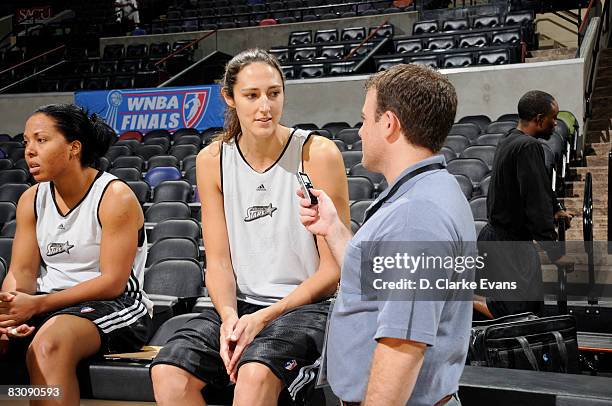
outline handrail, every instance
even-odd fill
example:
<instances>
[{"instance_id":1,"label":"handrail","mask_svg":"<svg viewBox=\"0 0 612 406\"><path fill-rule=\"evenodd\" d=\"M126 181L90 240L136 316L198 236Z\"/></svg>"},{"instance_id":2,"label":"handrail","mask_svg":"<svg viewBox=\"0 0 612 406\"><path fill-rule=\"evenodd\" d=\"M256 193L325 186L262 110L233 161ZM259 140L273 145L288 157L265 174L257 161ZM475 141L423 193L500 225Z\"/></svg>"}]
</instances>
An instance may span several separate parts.
<instances>
[{"instance_id":1,"label":"handrail","mask_svg":"<svg viewBox=\"0 0 612 406\"><path fill-rule=\"evenodd\" d=\"M588 285L587 300L590 305L596 305L598 301L596 297L593 294L595 283L594 267L593 218L592 176L590 172L587 172L585 181L582 212L583 218L583 235L585 250L587 252L588 260Z\"/></svg>"},{"instance_id":2,"label":"handrail","mask_svg":"<svg viewBox=\"0 0 612 406\"><path fill-rule=\"evenodd\" d=\"M194 45L204 39L216 33L217 31L218 30L214 30L206 33L200 37L194 40L182 47L174 51L173 52L154 64L155 68L161 64L172 57L181 52L185 49Z\"/></svg>"},{"instance_id":3,"label":"handrail","mask_svg":"<svg viewBox=\"0 0 612 406\"><path fill-rule=\"evenodd\" d=\"M388 23L388 19L385 19L385 20L365 37L359 45L351 50L348 55L345 56L342 60L342 61L346 61L354 56L355 53L367 42L385 25Z\"/></svg>"},{"instance_id":4,"label":"handrail","mask_svg":"<svg viewBox=\"0 0 612 406\"><path fill-rule=\"evenodd\" d=\"M55 48L38 55L27 60L19 63L2 71L0 71L0 75L7 72L15 69L19 67L27 64L31 62L47 55L61 49L65 48L65 44Z\"/></svg>"},{"instance_id":5,"label":"handrail","mask_svg":"<svg viewBox=\"0 0 612 406\"><path fill-rule=\"evenodd\" d=\"M31 80L31 79L44 73L56 67L65 63L67 61L63 60L62 60L58 62L41 70L34 73L28 76L10 84L2 88L0 88L0 94L27 81Z\"/></svg>"},{"instance_id":6,"label":"handrail","mask_svg":"<svg viewBox=\"0 0 612 406\"><path fill-rule=\"evenodd\" d=\"M590 20L588 18L584 18L581 23L579 27L578 32L579 34L583 32L586 27L586 22ZM588 16L590 13L595 3L595 0L590 0L589 4L585 13L585 16Z\"/></svg>"},{"instance_id":7,"label":"handrail","mask_svg":"<svg viewBox=\"0 0 612 406\"><path fill-rule=\"evenodd\" d=\"M584 121L592 117L591 97L593 90L593 84L596 70L600 47L601 37L604 30L604 26L607 26L607 20L610 9L610 0L605 0L599 25L591 58L591 64L586 87L585 90L585 98L586 106L584 116Z\"/></svg>"},{"instance_id":8,"label":"handrail","mask_svg":"<svg viewBox=\"0 0 612 406\"><path fill-rule=\"evenodd\" d=\"M611 210L610 206L612 203L612 149L608 154L608 190L607 199L608 203L607 224L607 232L608 250L608 254L612 254L612 244L609 242L612 242L612 225Z\"/></svg>"}]
</instances>

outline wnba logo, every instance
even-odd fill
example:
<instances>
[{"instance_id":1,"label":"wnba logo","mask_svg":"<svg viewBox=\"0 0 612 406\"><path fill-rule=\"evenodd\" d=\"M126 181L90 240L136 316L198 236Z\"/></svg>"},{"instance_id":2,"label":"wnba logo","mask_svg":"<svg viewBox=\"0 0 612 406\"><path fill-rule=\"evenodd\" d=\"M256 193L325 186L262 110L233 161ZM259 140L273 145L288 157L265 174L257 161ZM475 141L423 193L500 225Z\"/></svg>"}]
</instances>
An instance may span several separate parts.
<instances>
[{"instance_id":1,"label":"wnba logo","mask_svg":"<svg viewBox=\"0 0 612 406\"><path fill-rule=\"evenodd\" d=\"M208 90L186 93L183 102L182 111L184 127L196 127L206 110L208 95Z\"/></svg>"}]
</instances>

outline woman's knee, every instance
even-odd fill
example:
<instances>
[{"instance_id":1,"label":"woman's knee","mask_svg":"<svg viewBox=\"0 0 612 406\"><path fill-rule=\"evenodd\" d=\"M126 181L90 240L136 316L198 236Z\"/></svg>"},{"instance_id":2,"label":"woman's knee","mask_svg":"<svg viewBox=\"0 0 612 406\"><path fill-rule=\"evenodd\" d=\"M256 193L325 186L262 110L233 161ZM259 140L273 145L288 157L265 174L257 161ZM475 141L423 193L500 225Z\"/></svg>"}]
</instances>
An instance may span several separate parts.
<instances>
[{"instance_id":1,"label":"woman's knee","mask_svg":"<svg viewBox=\"0 0 612 406\"><path fill-rule=\"evenodd\" d=\"M178 399L198 395L205 386L204 382L182 369L171 365L159 364L152 367L151 372L151 376L153 384L155 397L156 401L163 404L170 404Z\"/></svg>"}]
</instances>

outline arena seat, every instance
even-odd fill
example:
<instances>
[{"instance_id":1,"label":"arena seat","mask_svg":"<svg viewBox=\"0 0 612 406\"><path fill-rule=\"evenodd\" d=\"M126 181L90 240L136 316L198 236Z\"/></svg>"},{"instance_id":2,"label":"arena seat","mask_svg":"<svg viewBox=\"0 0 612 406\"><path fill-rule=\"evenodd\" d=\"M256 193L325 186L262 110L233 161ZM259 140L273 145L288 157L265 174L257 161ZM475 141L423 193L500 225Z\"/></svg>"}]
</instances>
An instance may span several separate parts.
<instances>
[{"instance_id":1,"label":"arena seat","mask_svg":"<svg viewBox=\"0 0 612 406\"><path fill-rule=\"evenodd\" d=\"M157 155L159 156L154 156L150 158L147 162L147 166L148 170L158 167L173 167L178 169L180 164L179 160L176 156L172 155Z\"/></svg>"},{"instance_id":2,"label":"arena seat","mask_svg":"<svg viewBox=\"0 0 612 406\"><path fill-rule=\"evenodd\" d=\"M471 181L467 176L459 174L455 174L454 176L467 200L471 200L473 193L473 186Z\"/></svg>"},{"instance_id":3,"label":"arena seat","mask_svg":"<svg viewBox=\"0 0 612 406\"><path fill-rule=\"evenodd\" d=\"M0 158L0 171L1 171L13 168L13 161L9 158Z\"/></svg>"},{"instance_id":4,"label":"arena seat","mask_svg":"<svg viewBox=\"0 0 612 406\"><path fill-rule=\"evenodd\" d=\"M339 37L337 29L322 29L316 31L314 37L314 43L318 43L337 42Z\"/></svg>"},{"instance_id":5,"label":"arena seat","mask_svg":"<svg viewBox=\"0 0 612 406\"><path fill-rule=\"evenodd\" d=\"M0 171L0 185L8 183L27 183L30 177L30 174L22 169L7 169Z\"/></svg>"},{"instance_id":6,"label":"arena seat","mask_svg":"<svg viewBox=\"0 0 612 406\"><path fill-rule=\"evenodd\" d=\"M126 139L122 140L117 140L113 146L121 146L119 145L127 146L133 152L138 149L138 148L141 144L138 140L134 139Z\"/></svg>"},{"instance_id":7,"label":"arena seat","mask_svg":"<svg viewBox=\"0 0 612 406\"><path fill-rule=\"evenodd\" d=\"M141 170L133 167L120 167L118 168L114 168L110 170L110 173L115 176L124 181L137 181L142 180L142 174Z\"/></svg>"},{"instance_id":8,"label":"arena seat","mask_svg":"<svg viewBox=\"0 0 612 406\"><path fill-rule=\"evenodd\" d=\"M457 123L453 124L449 132L450 135L461 135L467 138L471 142L476 139L481 133L481 129L477 124L471 123Z\"/></svg>"},{"instance_id":9,"label":"arena seat","mask_svg":"<svg viewBox=\"0 0 612 406\"><path fill-rule=\"evenodd\" d=\"M346 151L342 152L342 154L343 159L345 168L348 174L349 169L356 165L356 164L361 163L362 155L362 151Z\"/></svg>"},{"instance_id":10,"label":"arena seat","mask_svg":"<svg viewBox=\"0 0 612 406\"><path fill-rule=\"evenodd\" d=\"M412 53L424 50L422 41L419 39L407 39L405 40L397 40L395 47L395 52L403 54L404 53Z\"/></svg>"},{"instance_id":11,"label":"arena seat","mask_svg":"<svg viewBox=\"0 0 612 406\"><path fill-rule=\"evenodd\" d=\"M439 64L438 61L438 57L436 56L416 56L418 57L413 57L410 59L410 63L428 66L432 68L437 69Z\"/></svg>"},{"instance_id":12,"label":"arena seat","mask_svg":"<svg viewBox=\"0 0 612 406\"><path fill-rule=\"evenodd\" d=\"M136 196L140 204L143 205L148 202L149 202L150 198L151 192L150 186L145 182L141 180L135 181L127 181L126 183L132 190Z\"/></svg>"},{"instance_id":13,"label":"arena seat","mask_svg":"<svg viewBox=\"0 0 612 406\"><path fill-rule=\"evenodd\" d=\"M463 19L459 19L447 20L443 21L442 26L442 31L454 31L465 30L469 29L469 23L467 18Z\"/></svg>"},{"instance_id":14,"label":"arena seat","mask_svg":"<svg viewBox=\"0 0 612 406\"><path fill-rule=\"evenodd\" d=\"M374 185L376 189L378 189L378 185L384 181L385 179L384 175L380 173L372 172L366 169L361 162L351 167L348 174L350 176L356 176L365 177L369 179Z\"/></svg>"},{"instance_id":15,"label":"arena seat","mask_svg":"<svg viewBox=\"0 0 612 406\"><path fill-rule=\"evenodd\" d=\"M334 144L337 146L340 152L347 151L348 149L346 144L341 140L337 139L333 139Z\"/></svg>"},{"instance_id":16,"label":"arena seat","mask_svg":"<svg viewBox=\"0 0 612 406\"><path fill-rule=\"evenodd\" d=\"M202 269L196 259L186 258L163 258L151 265L145 274L144 283L144 290L149 294L165 295L180 298L201 296L203 293L204 282ZM176 239L169 239L165 241L173 241ZM167 253L171 255L175 253L171 252Z\"/></svg>"},{"instance_id":17,"label":"arena seat","mask_svg":"<svg viewBox=\"0 0 612 406\"><path fill-rule=\"evenodd\" d=\"M499 122L505 121L506 122L512 121L513 122L518 123L519 119L519 118L518 114L514 113L510 113L508 114L504 114L499 117L498 117L496 121Z\"/></svg>"},{"instance_id":18,"label":"arena seat","mask_svg":"<svg viewBox=\"0 0 612 406\"><path fill-rule=\"evenodd\" d=\"M475 220L487 220L487 197L485 196L473 197L469 202L472 213Z\"/></svg>"},{"instance_id":19,"label":"arena seat","mask_svg":"<svg viewBox=\"0 0 612 406\"><path fill-rule=\"evenodd\" d=\"M156 129L148 132L144 135L143 140L144 141L148 140L152 138L165 138L169 140L171 139L171 135L169 131L166 129Z\"/></svg>"},{"instance_id":20,"label":"arena seat","mask_svg":"<svg viewBox=\"0 0 612 406\"><path fill-rule=\"evenodd\" d=\"M175 145L177 141L178 141L184 136L191 136L193 135L200 136L198 129L194 128L186 127L188 128L180 128L175 131L172 135Z\"/></svg>"},{"instance_id":21,"label":"arena seat","mask_svg":"<svg viewBox=\"0 0 612 406\"><path fill-rule=\"evenodd\" d=\"M451 68L468 67L472 65L473 63L472 55L469 53L463 53L461 54L451 54L443 56L442 64L443 68Z\"/></svg>"},{"instance_id":22,"label":"arena seat","mask_svg":"<svg viewBox=\"0 0 612 406\"><path fill-rule=\"evenodd\" d=\"M493 50L478 52L476 61L478 65L501 65L510 63L509 51L506 49L502 50Z\"/></svg>"},{"instance_id":23,"label":"arena seat","mask_svg":"<svg viewBox=\"0 0 612 406\"><path fill-rule=\"evenodd\" d=\"M356 220L352 219L350 220L351 230L351 231L353 235L356 234L360 227L359 223Z\"/></svg>"},{"instance_id":24,"label":"arena seat","mask_svg":"<svg viewBox=\"0 0 612 406\"><path fill-rule=\"evenodd\" d=\"M494 133L501 133L505 134L506 133L512 129L516 128L517 124L516 122L510 121L495 121L497 122L493 122L487 126L485 133L489 134Z\"/></svg>"},{"instance_id":25,"label":"arena seat","mask_svg":"<svg viewBox=\"0 0 612 406\"><path fill-rule=\"evenodd\" d=\"M445 160L446 164L447 163L457 158L457 154L455 153L453 149L447 146L443 146L439 152L439 154L444 156Z\"/></svg>"},{"instance_id":26,"label":"arena seat","mask_svg":"<svg viewBox=\"0 0 612 406\"><path fill-rule=\"evenodd\" d=\"M413 27L413 35L417 35L437 32L438 30L438 21L434 20L429 20L425 21L420 21L414 24Z\"/></svg>"},{"instance_id":27,"label":"arena seat","mask_svg":"<svg viewBox=\"0 0 612 406\"><path fill-rule=\"evenodd\" d=\"M351 127L348 123L344 122L330 122L323 125L322 129L329 131L333 138L336 138L338 134L341 130L348 129L352 128Z\"/></svg>"},{"instance_id":28,"label":"arena seat","mask_svg":"<svg viewBox=\"0 0 612 406\"><path fill-rule=\"evenodd\" d=\"M111 164L109 160L105 157L100 157L99 160L98 165L98 169L103 171L107 171L110 168Z\"/></svg>"},{"instance_id":29,"label":"arena seat","mask_svg":"<svg viewBox=\"0 0 612 406\"><path fill-rule=\"evenodd\" d=\"M186 172L192 168L195 168L196 166L197 155L192 155L185 157L182 161L182 170Z\"/></svg>"},{"instance_id":30,"label":"arena seat","mask_svg":"<svg viewBox=\"0 0 612 406\"><path fill-rule=\"evenodd\" d=\"M325 74L324 68L324 64L310 64L300 65L296 66L296 76L303 79L321 77Z\"/></svg>"},{"instance_id":31,"label":"arena seat","mask_svg":"<svg viewBox=\"0 0 612 406\"><path fill-rule=\"evenodd\" d=\"M516 44L520 42L521 38L521 34L519 30L514 30L510 31L506 30L505 31L495 32L492 34L491 41L491 45L501 45Z\"/></svg>"},{"instance_id":32,"label":"arena seat","mask_svg":"<svg viewBox=\"0 0 612 406\"><path fill-rule=\"evenodd\" d=\"M488 175L480 182L479 187L479 194L483 196L487 196L491 179L491 177L492 176Z\"/></svg>"},{"instance_id":33,"label":"arena seat","mask_svg":"<svg viewBox=\"0 0 612 406\"><path fill-rule=\"evenodd\" d=\"M483 15L475 16L472 23L472 27L475 29L488 28L498 27L501 24L499 15L494 14L492 15Z\"/></svg>"},{"instance_id":34,"label":"arena seat","mask_svg":"<svg viewBox=\"0 0 612 406\"><path fill-rule=\"evenodd\" d=\"M340 37L341 41L348 41L363 40L366 36L366 27L352 27L350 28L343 28Z\"/></svg>"},{"instance_id":35,"label":"arena seat","mask_svg":"<svg viewBox=\"0 0 612 406\"><path fill-rule=\"evenodd\" d=\"M451 134L446 137L444 144L444 146L451 148L457 155L461 153L466 148L470 145L470 140L466 136L460 135L453 135Z\"/></svg>"},{"instance_id":36,"label":"arena seat","mask_svg":"<svg viewBox=\"0 0 612 406\"><path fill-rule=\"evenodd\" d=\"M460 155L460 158L478 158L485 162L490 170L491 170L495 153L496 147L487 145L475 145L467 147Z\"/></svg>"},{"instance_id":37,"label":"arena seat","mask_svg":"<svg viewBox=\"0 0 612 406\"><path fill-rule=\"evenodd\" d=\"M297 31L296 32L292 32L289 36L288 45L295 45L308 44L312 43L312 32L310 31Z\"/></svg>"},{"instance_id":38,"label":"arena seat","mask_svg":"<svg viewBox=\"0 0 612 406\"><path fill-rule=\"evenodd\" d=\"M190 143L187 144L173 145L170 151L170 155L176 157L180 162L185 157L197 154L200 150L199 145L195 145ZM196 137L199 144L200 142L199 137ZM195 136L189 136L190 138ZM185 139L186 137L182 138Z\"/></svg>"},{"instance_id":39,"label":"arena seat","mask_svg":"<svg viewBox=\"0 0 612 406\"><path fill-rule=\"evenodd\" d=\"M489 145L496 146L499 142L504 136L506 134L498 133L496 134L483 134L476 139L475 142L476 145Z\"/></svg>"},{"instance_id":40,"label":"arena seat","mask_svg":"<svg viewBox=\"0 0 612 406\"><path fill-rule=\"evenodd\" d=\"M9 158L14 162L16 162L24 158L25 154L25 148L21 146L20 147L16 147L11 150L8 154L8 158Z\"/></svg>"},{"instance_id":41,"label":"arena seat","mask_svg":"<svg viewBox=\"0 0 612 406\"><path fill-rule=\"evenodd\" d=\"M328 46L323 46L321 47L320 58L331 59L342 59L344 55L344 51L345 47L342 45L326 45Z\"/></svg>"},{"instance_id":42,"label":"arena seat","mask_svg":"<svg viewBox=\"0 0 612 406\"><path fill-rule=\"evenodd\" d=\"M433 37L426 41L426 48L432 51L445 50L450 49L455 47L455 42L453 37L450 36L446 37Z\"/></svg>"},{"instance_id":43,"label":"arena seat","mask_svg":"<svg viewBox=\"0 0 612 406\"><path fill-rule=\"evenodd\" d=\"M342 141L347 145L351 145L360 140L361 139L359 135L359 129L355 128L345 128L341 130L336 134L336 138Z\"/></svg>"},{"instance_id":44,"label":"arena seat","mask_svg":"<svg viewBox=\"0 0 612 406\"><path fill-rule=\"evenodd\" d=\"M118 146L112 145L108 150L105 155L106 158L111 162L113 162L117 157L122 156L127 156L132 155L132 151L128 146L122 145L116 145Z\"/></svg>"},{"instance_id":45,"label":"arena seat","mask_svg":"<svg viewBox=\"0 0 612 406\"><path fill-rule=\"evenodd\" d=\"M8 269L10 266L11 259L12 249L13 238L7 237L0 237L0 258L2 258L6 264Z\"/></svg>"},{"instance_id":46,"label":"arena seat","mask_svg":"<svg viewBox=\"0 0 612 406\"><path fill-rule=\"evenodd\" d=\"M363 223L364 218L366 209L371 205L374 200L370 199L365 199L361 200L357 200L353 202L350 206L350 218L356 222L357 222L359 226Z\"/></svg>"},{"instance_id":47,"label":"arena seat","mask_svg":"<svg viewBox=\"0 0 612 406\"><path fill-rule=\"evenodd\" d=\"M163 201L180 201L190 203L193 192L191 185L186 180L165 180L155 186L153 193L153 197L152 202L155 203Z\"/></svg>"},{"instance_id":48,"label":"arena seat","mask_svg":"<svg viewBox=\"0 0 612 406\"><path fill-rule=\"evenodd\" d=\"M150 157L156 155L160 155L164 154L169 150L170 146L170 140L167 138L160 137L158 138L151 138L144 140L142 145L138 146L134 153L141 156L146 160ZM144 148L144 146L152 146L161 147L161 149L155 148ZM150 149L152 151L147 151Z\"/></svg>"},{"instance_id":49,"label":"arena seat","mask_svg":"<svg viewBox=\"0 0 612 406\"><path fill-rule=\"evenodd\" d=\"M394 66L405 63L405 62L403 58L379 58L381 59L376 59L376 71L378 72L387 70Z\"/></svg>"},{"instance_id":50,"label":"arena seat","mask_svg":"<svg viewBox=\"0 0 612 406\"><path fill-rule=\"evenodd\" d=\"M173 237L186 237L198 242L201 238L201 229L199 223L193 219L169 219L160 222L152 229L150 234L149 243L154 243L162 238Z\"/></svg>"},{"instance_id":51,"label":"arena seat","mask_svg":"<svg viewBox=\"0 0 612 406\"><path fill-rule=\"evenodd\" d=\"M467 176L476 187L482 179L489 173L489 169L486 163L477 158L459 158L448 163L447 168L448 171L453 174L461 174Z\"/></svg>"},{"instance_id":52,"label":"arena seat","mask_svg":"<svg viewBox=\"0 0 612 406\"><path fill-rule=\"evenodd\" d=\"M478 237L481 231L487 223L487 221L485 220L475 220L476 237Z\"/></svg>"},{"instance_id":53,"label":"arena seat","mask_svg":"<svg viewBox=\"0 0 612 406\"><path fill-rule=\"evenodd\" d=\"M147 171L144 180L149 184L151 188L155 188L158 184L164 181L173 180L181 180L181 174L177 168L178 167L160 166L159 167L155 167Z\"/></svg>"},{"instance_id":54,"label":"arena seat","mask_svg":"<svg viewBox=\"0 0 612 406\"><path fill-rule=\"evenodd\" d=\"M2 286L2 284L6 275L8 272L8 266L3 258L0 257L0 286Z\"/></svg>"},{"instance_id":55,"label":"arena seat","mask_svg":"<svg viewBox=\"0 0 612 406\"><path fill-rule=\"evenodd\" d=\"M1 185L0 186L0 201L8 201L17 204L18 201L22 193L26 191L31 185L20 183L6 183Z\"/></svg>"},{"instance_id":56,"label":"arena seat","mask_svg":"<svg viewBox=\"0 0 612 406\"><path fill-rule=\"evenodd\" d=\"M120 156L113 160L112 165L113 169L120 168L135 168L141 171L144 167L144 162L143 158L137 155L132 156Z\"/></svg>"},{"instance_id":57,"label":"arena seat","mask_svg":"<svg viewBox=\"0 0 612 406\"><path fill-rule=\"evenodd\" d=\"M374 196L374 186L372 182L368 178L360 176L350 176L347 178L348 182L349 200L355 200L372 199Z\"/></svg>"},{"instance_id":58,"label":"arena seat","mask_svg":"<svg viewBox=\"0 0 612 406\"><path fill-rule=\"evenodd\" d=\"M487 46L488 44L487 36L484 34L476 34L470 35L461 36L458 44L458 48L475 48Z\"/></svg>"},{"instance_id":59,"label":"arena seat","mask_svg":"<svg viewBox=\"0 0 612 406\"><path fill-rule=\"evenodd\" d=\"M483 133L488 125L489 124L491 123L491 119L488 116L484 115L472 115L470 116L465 116L461 118L458 122L460 124L468 123L472 123L477 125L481 128L481 133Z\"/></svg>"},{"instance_id":60,"label":"arena seat","mask_svg":"<svg viewBox=\"0 0 612 406\"><path fill-rule=\"evenodd\" d=\"M0 227L6 223L11 221L16 218L16 204L12 202L8 201L0 201Z\"/></svg>"},{"instance_id":61,"label":"arena seat","mask_svg":"<svg viewBox=\"0 0 612 406\"><path fill-rule=\"evenodd\" d=\"M199 260L199 249L196 241L185 237L176 238L174 237L168 237L157 240L149 249L147 257L146 266L149 267L161 260L170 258Z\"/></svg>"},{"instance_id":62,"label":"arena seat","mask_svg":"<svg viewBox=\"0 0 612 406\"><path fill-rule=\"evenodd\" d=\"M145 213L145 221L148 223L157 223L170 218L188 219L191 218L191 211L186 202L158 202L150 206Z\"/></svg>"},{"instance_id":63,"label":"arena seat","mask_svg":"<svg viewBox=\"0 0 612 406\"><path fill-rule=\"evenodd\" d=\"M202 143L202 141L199 134L196 135L183 135L178 138L175 138L173 146L173 148L184 145L191 145L196 147L198 152ZM192 155L194 154L190 154L188 155Z\"/></svg>"}]
</instances>

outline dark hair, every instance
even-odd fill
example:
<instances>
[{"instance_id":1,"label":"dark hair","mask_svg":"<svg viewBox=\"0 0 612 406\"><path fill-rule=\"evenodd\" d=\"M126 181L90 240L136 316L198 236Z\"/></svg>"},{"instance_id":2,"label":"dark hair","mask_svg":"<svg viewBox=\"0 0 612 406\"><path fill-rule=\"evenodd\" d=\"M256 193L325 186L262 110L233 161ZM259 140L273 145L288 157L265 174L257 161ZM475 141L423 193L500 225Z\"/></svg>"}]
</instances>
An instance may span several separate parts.
<instances>
[{"instance_id":1,"label":"dark hair","mask_svg":"<svg viewBox=\"0 0 612 406\"><path fill-rule=\"evenodd\" d=\"M277 70L281 77L283 88L283 92L285 87L285 78L281 67L277 59L272 55L261 49L256 48L246 50L233 57L227 64L222 82L222 87L227 95L233 98L234 94L233 89L237 79L238 74L249 64L259 62L267 64ZM236 109L227 105L225 113L224 131L218 139L227 142L237 137L241 133L241 129Z\"/></svg>"},{"instance_id":2,"label":"dark hair","mask_svg":"<svg viewBox=\"0 0 612 406\"><path fill-rule=\"evenodd\" d=\"M524 94L519 101L518 106L518 111L519 119L528 122L534 119L540 114L544 116L548 115L553 109L552 105L555 100L553 96L545 92L537 90L533 90Z\"/></svg>"},{"instance_id":3,"label":"dark hair","mask_svg":"<svg viewBox=\"0 0 612 406\"><path fill-rule=\"evenodd\" d=\"M101 117L96 114L89 115L87 111L83 108L72 104L50 104L38 108L33 114L41 113L53 119L57 130L65 137L68 142L76 141L80 141L82 146L80 160L83 167L90 167L99 168L100 159L108 150L111 144L115 141L116 135L114 131L109 125L105 123Z\"/></svg>"},{"instance_id":4,"label":"dark hair","mask_svg":"<svg viewBox=\"0 0 612 406\"><path fill-rule=\"evenodd\" d=\"M447 136L454 121L457 105L457 97L455 89L447 78L430 68L422 65L408 64L400 64L389 69L375 74L367 80L365 86L367 90L375 89L377 98L376 121L385 111L391 111L398 117L403 133L411 144L428 148L434 152L439 152Z\"/></svg>"}]
</instances>

